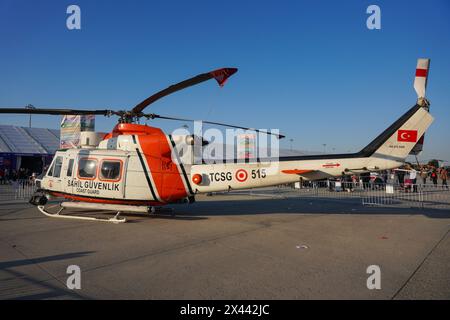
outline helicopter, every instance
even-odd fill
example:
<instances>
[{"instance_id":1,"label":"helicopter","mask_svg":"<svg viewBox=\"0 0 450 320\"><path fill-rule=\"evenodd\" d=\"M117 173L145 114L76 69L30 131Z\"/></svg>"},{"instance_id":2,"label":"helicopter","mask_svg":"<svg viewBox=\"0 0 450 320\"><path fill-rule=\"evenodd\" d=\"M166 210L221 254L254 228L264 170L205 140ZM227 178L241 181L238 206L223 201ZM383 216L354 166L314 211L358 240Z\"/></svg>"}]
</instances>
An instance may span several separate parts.
<instances>
[{"instance_id":1,"label":"helicopter","mask_svg":"<svg viewBox=\"0 0 450 320\"><path fill-rule=\"evenodd\" d=\"M63 115L87 115L118 116L118 122L109 134L81 133L82 146L57 151L45 175L38 182L38 189L30 200L46 216L59 218L104 221L118 223L127 221L120 214L124 212L154 213L157 208L174 203L193 203L197 194L257 188L297 182L300 178L305 181L311 181L337 177L343 174L362 173L399 168L411 152L421 152L425 132L434 120L429 111L430 104L425 95L430 63L430 59L418 59L414 84L418 99L415 105L365 147L356 153L289 156L248 159L243 162L238 159L221 163L200 163L192 161L192 157L181 157L177 147L181 143L189 148L187 154L193 154L196 145L205 145L209 142L195 135L178 135L166 134L159 128L138 123L140 118L186 121L194 120L163 116L152 113L144 113L144 109L158 100L173 93L212 79L222 87L230 76L237 72L237 68L223 68L201 74L170 86L152 95L129 110L96 110L29 108L0 108L0 113ZM64 209L102 210L115 212L114 217L106 219L82 215L63 214ZM285 136L273 132L209 121L202 121L210 124L248 130L274 136L281 140ZM48 199L63 199L56 213L51 213L46 207Z\"/></svg>"}]
</instances>

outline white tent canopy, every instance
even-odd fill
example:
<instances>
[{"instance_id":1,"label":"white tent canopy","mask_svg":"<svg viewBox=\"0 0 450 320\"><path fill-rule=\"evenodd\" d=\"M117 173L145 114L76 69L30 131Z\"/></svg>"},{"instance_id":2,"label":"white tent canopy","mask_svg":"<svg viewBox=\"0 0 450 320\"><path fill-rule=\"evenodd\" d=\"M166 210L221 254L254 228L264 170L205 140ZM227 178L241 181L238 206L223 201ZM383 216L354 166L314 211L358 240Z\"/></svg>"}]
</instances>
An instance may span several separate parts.
<instances>
[{"instance_id":1,"label":"white tent canopy","mask_svg":"<svg viewBox=\"0 0 450 320\"><path fill-rule=\"evenodd\" d=\"M59 130L40 128L29 128L6 125L0 125L0 153L9 153L32 154L54 154L59 148Z\"/></svg>"}]
</instances>

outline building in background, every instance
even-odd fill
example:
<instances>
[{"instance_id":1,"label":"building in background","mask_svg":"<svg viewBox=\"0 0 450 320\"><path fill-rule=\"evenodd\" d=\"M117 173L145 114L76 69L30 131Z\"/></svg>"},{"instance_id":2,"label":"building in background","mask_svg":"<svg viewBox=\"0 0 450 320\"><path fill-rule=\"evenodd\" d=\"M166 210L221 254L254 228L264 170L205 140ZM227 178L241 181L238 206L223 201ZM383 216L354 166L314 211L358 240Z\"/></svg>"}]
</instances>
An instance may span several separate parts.
<instances>
[{"instance_id":1,"label":"building in background","mask_svg":"<svg viewBox=\"0 0 450 320\"><path fill-rule=\"evenodd\" d=\"M88 131L95 132L95 115L64 115L61 120L60 143L60 148L63 149L78 147L80 146L80 142L81 132Z\"/></svg>"},{"instance_id":2,"label":"building in background","mask_svg":"<svg viewBox=\"0 0 450 320\"><path fill-rule=\"evenodd\" d=\"M44 167L50 164L55 153L59 149L60 143L59 130L40 128L32 128L7 125L0 125L0 169L7 169L11 172L14 170L18 171L22 168L29 172L41 173Z\"/></svg>"}]
</instances>

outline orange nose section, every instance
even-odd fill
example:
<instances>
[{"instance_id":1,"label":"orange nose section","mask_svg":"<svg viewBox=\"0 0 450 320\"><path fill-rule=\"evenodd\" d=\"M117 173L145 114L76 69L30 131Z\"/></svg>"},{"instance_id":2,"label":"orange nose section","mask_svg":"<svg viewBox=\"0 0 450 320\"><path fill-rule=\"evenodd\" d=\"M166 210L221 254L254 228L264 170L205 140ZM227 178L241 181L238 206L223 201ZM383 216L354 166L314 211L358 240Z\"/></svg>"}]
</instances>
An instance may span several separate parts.
<instances>
[{"instance_id":1,"label":"orange nose section","mask_svg":"<svg viewBox=\"0 0 450 320\"><path fill-rule=\"evenodd\" d=\"M199 185L202 181L202 176L199 174L194 174L192 178L192 181L197 185Z\"/></svg>"}]
</instances>

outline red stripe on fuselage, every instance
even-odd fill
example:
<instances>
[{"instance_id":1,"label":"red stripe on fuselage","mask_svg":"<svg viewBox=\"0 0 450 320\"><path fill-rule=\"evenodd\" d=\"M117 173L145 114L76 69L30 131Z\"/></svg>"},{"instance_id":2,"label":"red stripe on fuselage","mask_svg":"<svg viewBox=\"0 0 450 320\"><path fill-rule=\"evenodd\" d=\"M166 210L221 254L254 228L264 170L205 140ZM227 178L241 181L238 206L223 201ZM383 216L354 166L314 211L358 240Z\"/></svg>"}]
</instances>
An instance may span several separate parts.
<instances>
[{"instance_id":1,"label":"red stripe on fuselage","mask_svg":"<svg viewBox=\"0 0 450 320\"><path fill-rule=\"evenodd\" d=\"M181 174L177 165L172 158L172 151L166 136L159 128L153 128L151 134L147 135L141 135L137 136L140 145L154 182L154 185L158 193L160 200L166 202L172 202L187 197L188 195L186 188L183 182Z\"/></svg>"},{"instance_id":2,"label":"red stripe on fuselage","mask_svg":"<svg viewBox=\"0 0 450 320\"><path fill-rule=\"evenodd\" d=\"M148 172L154 183L152 184L159 197L156 201L173 202L188 196L188 193L182 179L181 172L176 163L172 161L172 154L168 139L161 129L143 125L124 123L120 123L114 127L112 132L105 136L105 139L122 135L134 135L138 139L144 159L148 166L150 172Z\"/></svg>"}]
</instances>

